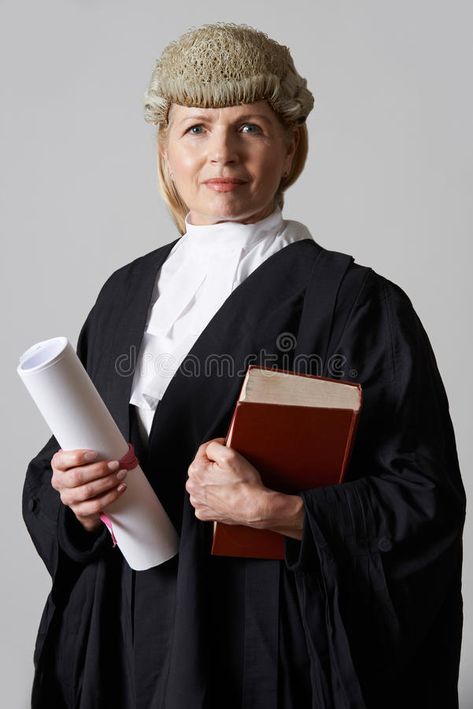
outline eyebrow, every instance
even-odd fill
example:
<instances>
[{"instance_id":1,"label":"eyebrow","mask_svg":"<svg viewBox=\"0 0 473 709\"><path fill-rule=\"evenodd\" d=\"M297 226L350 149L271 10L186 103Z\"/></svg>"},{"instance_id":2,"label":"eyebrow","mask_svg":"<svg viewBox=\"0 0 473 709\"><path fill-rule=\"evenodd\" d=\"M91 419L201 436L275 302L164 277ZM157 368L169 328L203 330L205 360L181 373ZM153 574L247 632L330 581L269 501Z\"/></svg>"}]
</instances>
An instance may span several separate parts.
<instances>
[{"instance_id":1,"label":"eyebrow","mask_svg":"<svg viewBox=\"0 0 473 709\"><path fill-rule=\"evenodd\" d=\"M246 114L238 117L236 120L240 121L255 118L268 122L272 122L266 115L260 114L253 114L249 113L251 114ZM181 124L189 120L209 120L208 114L200 113L194 113L196 114L189 115L184 118L180 121Z\"/></svg>"}]
</instances>

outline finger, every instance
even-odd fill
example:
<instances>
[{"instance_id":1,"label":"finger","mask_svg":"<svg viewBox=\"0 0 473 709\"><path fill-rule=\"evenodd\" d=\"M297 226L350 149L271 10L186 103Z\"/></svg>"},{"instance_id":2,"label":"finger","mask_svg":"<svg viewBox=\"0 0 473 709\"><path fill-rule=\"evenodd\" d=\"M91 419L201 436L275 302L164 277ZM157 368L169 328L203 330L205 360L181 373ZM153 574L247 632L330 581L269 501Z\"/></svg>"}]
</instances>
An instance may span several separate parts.
<instances>
[{"instance_id":1,"label":"finger","mask_svg":"<svg viewBox=\"0 0 473 709\"><path fill-rule=\"evenodd\" d=\"M69 505L76 516L86 517L105 512L108 505L109 505L123 495L126 491L126 483L121 483L119 487L112 490L94 499L81 502L74 506Z\"/></svg>"},{"instance_id":2,"label":"finger","mask_svg":"<svg viewBox=\"0 0 473 709\"><path fill-rule=\"evenodd\" d=\"M207 458L201 458L197 460L195 458L188 468L188 477L187 479L197 484L201 483L207 474L209 466L213 465L212 461Z\"/></svg>"},{"instance_id":3,"label":"finger","mask_svg":"<svg viewBox=\"0 0 473 709\"><path fill-rule=\"evenodd\" d=\"M198 462L199 461L206 460L207 458L205 451L209 443L208 441L203 443L198 447L198 448L194 458L194 461Z\"/></svg>"},{"instance_id":4,"label":"finger","mask_svg":"<svg viewBox=\"0 0 473 709\"><path fill-rule=\"evenodd\" d=\"M210 439L200 445L195 456L195 459L199 458L206 457L206 450L207 448L211 443L216 442L219 444L224 444L225 442L225 438L223 437L217 437L219 438Z\"/></svg>"},{"instance_id":5,"label":"finger","mask_svg":"<svg viewBox=\"0 0 473 709\"><path fill-rule=\"evenodd\" d=\"M65 450L60 449L53 456L51 460L51 465L59 470L64 471L70 468L89 463L97 459L98 453L89 449L81 449Z\"/></svg>"},{"instance_id":6,"label":"finger","mask_svg":"<svg viewBox=\"0 0 473 709\"><path fill-rule=\"evenodd\" d=\"M216 516L211 509L205 506L199 505L200 506L194 510L195 517L203 521L215 521Z\"/></svg>"},{"instance_id":7,"label":"finger","mask_svg":"<svg viewBox=\"0 0 473 709\"><path fill-rule=\"evenodd\" d=\"M98 463L83 465L63 471L59 471L56 476L60 476L60 484L61 488L75 488L93 481L107 476L113 472L117 472L119 468L119 461L99 461Z\"/></svg>"},{"instance_id":8,"label":"finger","mask_svg":"<svg viewBox=\"0 0 473 709\"><path fill-rule=\"evenodd\" d=\"M193 507L199 507L206 506L205 504L205 500L201 497L197 495L189 495L189 499Z\"/></svg>"},{"instance_id":9,"label":"finger","mask_svg":"<svg viewBox=\"0 0 473 709\"><path fill-rule=\"evenodd\" d=\"M61 491L61 500L66 504L70 506L96 497L116 487L126 479L127 475L127 471L123 469L117 473L110 474L74 488L63 488Z\"/></svg>"},{"instance_id":10,"label":"finger","mask_svg":"<svg viewBox=\"0 0 473 709\"><path fill-rule=\"evenodd\" d=\"M211 461L215 461L220 465L233 459L234 457L234 450L224 445L221 441L223 439L214 439L208 443L206 451L206 455Z\"/></svg>"}]
</instances>

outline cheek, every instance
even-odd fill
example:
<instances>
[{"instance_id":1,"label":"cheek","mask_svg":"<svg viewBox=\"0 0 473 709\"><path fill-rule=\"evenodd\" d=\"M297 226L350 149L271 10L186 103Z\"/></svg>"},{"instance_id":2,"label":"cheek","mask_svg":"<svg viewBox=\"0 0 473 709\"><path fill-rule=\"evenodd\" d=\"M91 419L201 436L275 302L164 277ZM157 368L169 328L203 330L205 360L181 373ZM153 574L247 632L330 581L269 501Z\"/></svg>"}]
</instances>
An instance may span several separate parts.
<instances>
[{"instance_id":1,"label":"cheek","mask_svg":"<svg viewBox=\"0 0 473 709\"><path fill-rule=\"evenodd\" d=\"M192 178L193 172L193 168L192 161L186 158L180 157L173 163L174 169L174 173L177 179L182 182L188 182Z\"/></svg>"},{"instance_id":2,"label":"cheek","mask_svg":"<svg viewBox=\"0 0 473 709\"><path fill-rule=\"evenodd\" d=\"M270 145L264 147L266 148L249 157L249 163L251 163L254 174L264 181L273 182L279 180L279 172L281 171L283 163L283 158L280 152L279 146Z\"/></svg>"},{"instance_id":3,"label":"cheek","mask_svg":"<svg viewBox=\"0 0 473 709\"><path fill-rule=\"evenodd\" d=\"M169 154L169 159L176 179L182 182L191 181L194 177L200 164L197 156L191 152L180 149L176 149Z\"/></svg>"},{"instance_id":4,"label":"cheek","mask_svg":"<svg viewBox=\"0 0 473 709\"><path fill-rule=\"evenodd\" d=\"M258 162L252 170L253 178L253 189L257 188L258 191L266 193L275 191L279 185L282 168L280 161L273 156L265 156L265 159Z\"/></svg>"}]
</instances>

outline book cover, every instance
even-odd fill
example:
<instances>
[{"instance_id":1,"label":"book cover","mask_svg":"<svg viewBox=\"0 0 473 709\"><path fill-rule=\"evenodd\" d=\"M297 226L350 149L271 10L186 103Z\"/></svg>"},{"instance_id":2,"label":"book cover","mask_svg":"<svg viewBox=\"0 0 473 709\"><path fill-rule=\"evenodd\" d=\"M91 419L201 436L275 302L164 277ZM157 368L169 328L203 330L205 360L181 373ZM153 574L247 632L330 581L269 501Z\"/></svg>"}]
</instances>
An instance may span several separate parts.
<instances>
[{"instance_id":1,"label":"book cover","mask_svg":"<svg viewBox=\"0 0 473 709\"><path fill-rule=\"evenodd\" d=\"M330 385L330 391L322 396L324 405L274 403L275 390L272 382L271 402L253 401L243 397L247 391L253 369L266 369L250 365L234 410L225 443L239 452L258 470L266 487L288 494L296 494L305 489L341 483L344 478L353 444L362 401L362 393L360 384L275 369L267 370L297 377L308 377L324 382L331 382L343 387L353 387L355 391L349 391L351 404L349 408L341 408L339 397L332 395L343 391ZM262 530L240 525L229 525L215 522L211 554L274 559L284 559L284 535L269 530ZM334 398L338 405L334 408L330 404ZM359 403L353 408L354 398Z\"/></svg>"}]
</instances>

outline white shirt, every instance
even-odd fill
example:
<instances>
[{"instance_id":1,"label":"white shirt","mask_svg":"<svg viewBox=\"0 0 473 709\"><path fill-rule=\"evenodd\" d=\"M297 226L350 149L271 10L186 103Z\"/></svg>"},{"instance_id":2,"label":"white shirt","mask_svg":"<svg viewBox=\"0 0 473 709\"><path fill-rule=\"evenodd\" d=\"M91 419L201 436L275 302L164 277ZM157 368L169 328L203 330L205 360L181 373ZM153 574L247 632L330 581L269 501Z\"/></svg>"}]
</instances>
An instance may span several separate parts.
<instances>
[{"instance_id":1,"label":"white shirt","mask_svg":"<svg viewBox=\"0 0 473 709\"><path fill-rule=\"evenodd\" d=\"M300 222L283 219L281 210L278 206L269 216L251 225L228 221L207 225L195 225L189 222L189 212L185 219L186 231L173 247L158 273L150 304L143 338L135 369L130 403L137 407L138 421L143 440L147 441L156 407L173 376L203 330L233 290L270 256L294 241L313 237L306 226Z\"/></svg>"}]
</instances>

